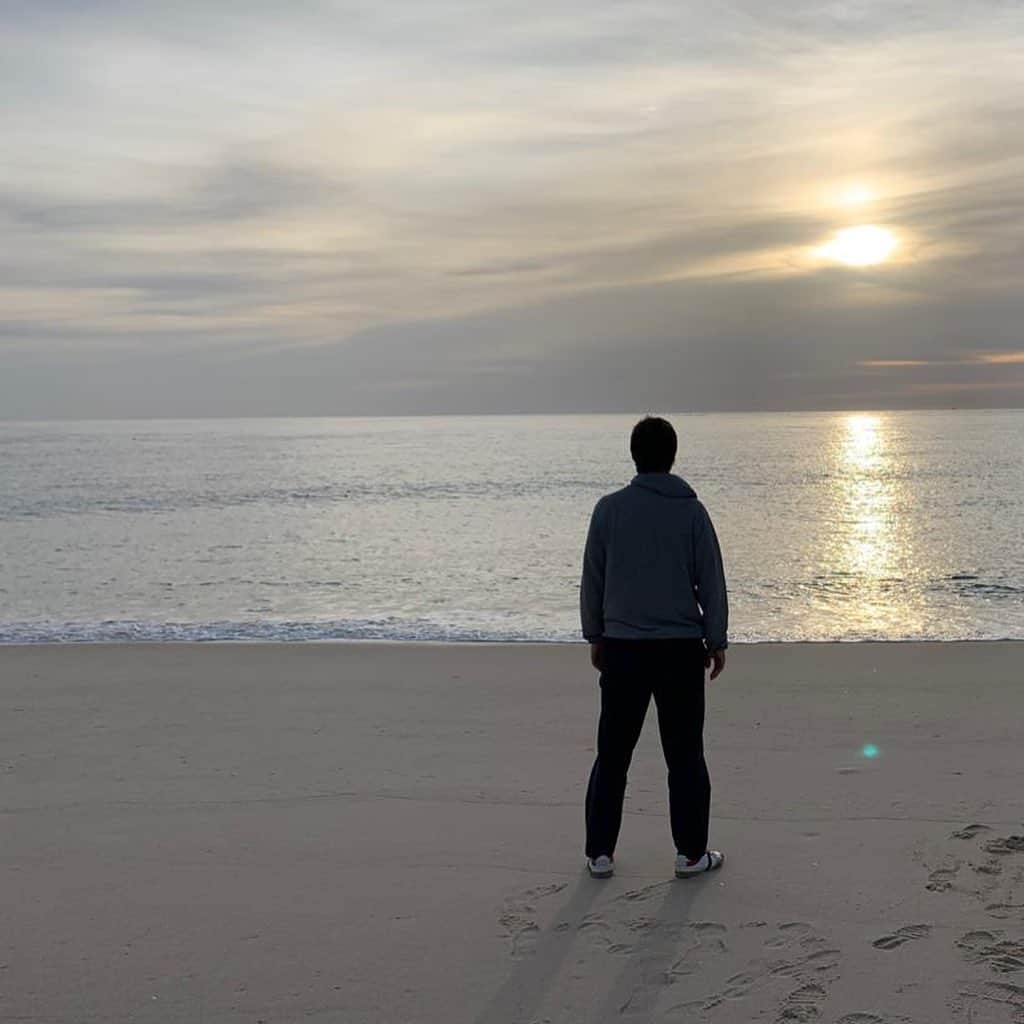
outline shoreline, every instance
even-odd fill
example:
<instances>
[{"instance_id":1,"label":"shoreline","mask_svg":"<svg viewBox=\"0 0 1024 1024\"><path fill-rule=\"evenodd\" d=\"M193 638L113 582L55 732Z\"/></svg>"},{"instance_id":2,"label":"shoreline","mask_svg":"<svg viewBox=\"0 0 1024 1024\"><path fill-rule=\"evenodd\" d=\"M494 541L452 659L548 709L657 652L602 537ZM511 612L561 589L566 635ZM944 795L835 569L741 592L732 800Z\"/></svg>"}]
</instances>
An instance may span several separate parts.
<instances>
[{"instance_id":1,"label":"shoreline","mask_svg":"<svg viewBox=\"0 0 1024 1024\"><path fill-rule=\"evenodd\" d=\"M82 640L0 641L0 649L81 648L107 647L111 648L249 646L269 647L344 646L412 647L417 646L440 647L508 647L567 648L586 645L586 640L532 639L417 639L344 637L338 638L284 639L232 638L200 640L193 639L175 640L110 640L106 639ZM1008 636L1004 637L907 638L903 639L862 638L840 639L770 639L730 641L728 650L764 647L819 647L936 645L943 646L973 644L1024 644L1024 637Z\"/></svg>"}]
</instances>

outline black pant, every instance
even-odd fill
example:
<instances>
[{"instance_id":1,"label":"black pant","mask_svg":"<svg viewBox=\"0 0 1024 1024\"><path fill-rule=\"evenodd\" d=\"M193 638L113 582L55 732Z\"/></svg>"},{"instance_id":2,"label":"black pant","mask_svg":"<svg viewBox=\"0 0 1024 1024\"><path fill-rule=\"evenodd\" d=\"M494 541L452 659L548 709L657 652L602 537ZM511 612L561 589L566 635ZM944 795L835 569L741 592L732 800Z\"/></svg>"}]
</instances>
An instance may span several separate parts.
<instances>
[{"instance_id":1,"label":"black pant","mask_svg":"<svg viewBox=\"0 0 1024 1024\"><path fill-rule=\"evenodd\" d=\"M694 859L707 850L711 787L702 744L705 707L704 645L700 640L605 640L601 678L601 708L597 744L597 757L590 775L586 799L586 856L613 855L620 830L628 768L653 694L657 708L660 736L667 765L671 826L677 852Z\"/></svg>"}]
</instances>

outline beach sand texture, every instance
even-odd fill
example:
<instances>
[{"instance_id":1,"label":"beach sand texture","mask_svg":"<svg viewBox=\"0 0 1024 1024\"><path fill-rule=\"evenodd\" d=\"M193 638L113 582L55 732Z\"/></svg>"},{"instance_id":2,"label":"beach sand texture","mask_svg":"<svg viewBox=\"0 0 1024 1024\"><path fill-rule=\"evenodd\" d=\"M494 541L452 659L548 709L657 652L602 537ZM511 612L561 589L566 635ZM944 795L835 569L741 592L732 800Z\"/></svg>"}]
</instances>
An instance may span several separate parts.
<instances>
[{"instance_id":1,"label":"beach sand texture","mask_svg":"<svg viewBox=\"0 0 1024 1024\"><path fill-rule=\"evenodd\" d=\"M714 791L712 841L729 855L722 873L673 881L664 774L652 710L633 764L615 878L597 883L583 873L581 804L596 731L597 686L583 646L322 644L0 647L0 908L0 1020L44 1022L343 1022L347 1024L495 1024L634 1021L1020 1024L1024 1017L1024 643L770 645L733 648L727 673L711 687L707 736Z\"/></svg>"}]
</instances>

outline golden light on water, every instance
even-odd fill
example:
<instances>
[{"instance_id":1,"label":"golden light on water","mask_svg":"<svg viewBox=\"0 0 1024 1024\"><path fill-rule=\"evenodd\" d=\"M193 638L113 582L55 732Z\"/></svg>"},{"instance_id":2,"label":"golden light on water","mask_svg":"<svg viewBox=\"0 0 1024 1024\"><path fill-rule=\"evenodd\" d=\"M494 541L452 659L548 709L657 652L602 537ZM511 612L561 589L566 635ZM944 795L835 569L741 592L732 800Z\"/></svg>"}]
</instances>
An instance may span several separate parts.
<instances>
[{"instance_id":1,"label":"golden light on water","mask_svg":"<svg viewBox=\"0 0 1024 1024\"><path fill-rule=\"evenodd\" d=\"M862 225L840 230L833 238L819 249L819 253L823 258L836 261L848 266L869 266L886 262L892 255L898 244L898 240L892 232L876 225Z\"/></svg>"},{"instance_id":2,"label":"golden light on water","mask_svg":"<svg viewBox=\"0 0 1024 1024\"><path fill-rule=\"evenodd\" d=\"M881 417L877 415L854 414L846 417L847 442L846 451L848 461L855 464L856 468L863 469L870 468L881 456L882 441L879 436Z\"/></svg>"},{"instance_id":3,"label":"golden light on water","mask_svg":"<svg viewBox=\"0 0 1024 1024\"><path fill-rule=\"evenodd\" d=\"M850 522L843 554L846 571L869 577L878 578L889 574L894 558L890 512L893 497L891 485L888 481L886 444L882 417L875 415L852 415L845 418L846 436L839 451L846 484L843 497Z\"/></svg>"},{"instance_id":4,"label":"golden light on water","mask_svg":"<svg viewBox=\"0 0 1024 1024\"><path fill-rule=\"evenodd\" d=\"M899 512L906 499L900 464L892 434L892 418L883 414L851 414L836 418L834 439L829 447L833 478L833 505L834 527L826 559L834 585L843 593L843 612L855 620L846 624L854 631L867 635L915 629L916 609L896 597L913 571L913 543ZM857 600L848 604L851 593Z\"/></svg>"}]
</instances>

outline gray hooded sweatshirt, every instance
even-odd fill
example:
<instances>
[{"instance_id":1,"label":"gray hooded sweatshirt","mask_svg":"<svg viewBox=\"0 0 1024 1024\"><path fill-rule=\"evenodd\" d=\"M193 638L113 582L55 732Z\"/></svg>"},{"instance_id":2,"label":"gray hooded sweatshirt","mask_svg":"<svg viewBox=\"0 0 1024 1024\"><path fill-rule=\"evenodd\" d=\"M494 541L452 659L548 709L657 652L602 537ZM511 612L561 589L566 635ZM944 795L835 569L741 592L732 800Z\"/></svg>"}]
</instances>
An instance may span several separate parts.
<instances>
[{"instance_id":1,"label":"gray hooded sweatshirt","mask_svg":"<svg viewBox=\"0 0 1024 1024\"><path fill-rule=\"evenodd\" d=\"M582 631L585 638L703 638L710 652L727 647L728 609L726 587L719 543L709 515L688 483L671 473L638 473L627 487L601 498L594 507L586 543L581 588Z\"/></svg>"}]
</instances>

